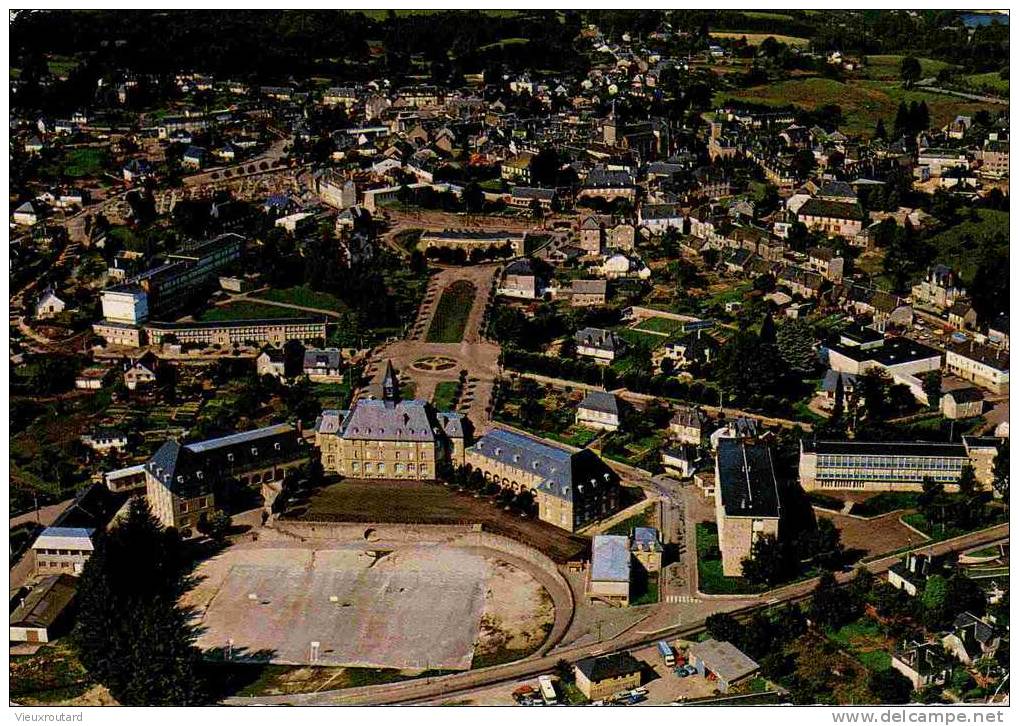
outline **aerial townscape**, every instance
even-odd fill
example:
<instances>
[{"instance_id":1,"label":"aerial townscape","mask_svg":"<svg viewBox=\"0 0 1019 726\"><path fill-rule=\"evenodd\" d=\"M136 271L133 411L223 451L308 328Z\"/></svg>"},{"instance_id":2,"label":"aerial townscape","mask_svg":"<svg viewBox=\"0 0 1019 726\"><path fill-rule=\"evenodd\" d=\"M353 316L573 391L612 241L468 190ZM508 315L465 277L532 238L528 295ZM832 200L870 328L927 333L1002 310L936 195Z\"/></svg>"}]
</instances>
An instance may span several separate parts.
<instances>
[{"instance_id":1,"label":"aerial townscape","mask_svg":"<svg viewBox=\"0 0 1019 726\"><path fill-rule=\"evenodd\" d=\"M1009 703L1009 14L992 10L185 10L11 10L9 74L9 302L10 702L16 706L405 705L1000 705Z\"/></svg>"}]
</instances>

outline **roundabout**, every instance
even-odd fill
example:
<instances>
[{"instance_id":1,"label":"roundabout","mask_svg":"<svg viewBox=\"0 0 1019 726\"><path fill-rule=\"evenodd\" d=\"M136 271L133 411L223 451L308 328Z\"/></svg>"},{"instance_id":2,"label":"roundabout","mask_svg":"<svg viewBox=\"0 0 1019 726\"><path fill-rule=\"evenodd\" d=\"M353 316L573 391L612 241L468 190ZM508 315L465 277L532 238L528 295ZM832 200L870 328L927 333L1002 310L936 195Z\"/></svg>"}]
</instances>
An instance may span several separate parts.
<instances>
[{"instance_id":1,"label":"roundabout","mask_svg":"<svg viewBox=\"0 0 1019 726\"><path fill-rule=\"evenodd\" d=\"M410 364L410 368L423 372L434 372L447 371L456 367L459 363L454 359L446 356L436 355L432 355L419 358Z\"/></svg>"}]
</instances>

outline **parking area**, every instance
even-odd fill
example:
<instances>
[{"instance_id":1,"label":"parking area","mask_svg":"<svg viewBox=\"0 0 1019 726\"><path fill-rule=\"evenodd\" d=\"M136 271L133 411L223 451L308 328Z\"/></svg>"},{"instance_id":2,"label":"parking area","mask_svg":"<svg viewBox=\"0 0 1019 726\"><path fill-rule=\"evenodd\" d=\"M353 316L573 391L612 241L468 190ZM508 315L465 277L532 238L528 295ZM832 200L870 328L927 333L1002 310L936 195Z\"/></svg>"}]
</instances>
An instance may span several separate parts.
<instances>
[{"instance_id":1,"label":"parking area","mask_svg":"<svg viewBox=\"0 0 1019 726\"><path fill-rule=\"evenodd\" d=\"M665 665L660 654L654 645L631 652L633 656L647 664L648 668L645 672L643 685L648 691L647 700L642 704L653 705L667 704L678 701L702 698L712 696L715 692L716 684L696 674L683 677L676 675L673 668Z\"/></svg>"}]
</instances>

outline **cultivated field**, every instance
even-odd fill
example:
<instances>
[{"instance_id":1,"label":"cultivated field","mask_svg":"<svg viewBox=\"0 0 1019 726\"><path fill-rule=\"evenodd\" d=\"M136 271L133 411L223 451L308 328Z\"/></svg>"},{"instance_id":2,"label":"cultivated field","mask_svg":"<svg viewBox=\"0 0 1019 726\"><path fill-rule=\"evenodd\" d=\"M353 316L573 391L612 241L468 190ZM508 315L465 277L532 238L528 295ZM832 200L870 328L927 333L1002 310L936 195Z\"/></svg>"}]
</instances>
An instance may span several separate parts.
<instances>
[{"instance_id":1,"label":"cultivated field","mask_svg":"<svg viewBox=\"0 0 1019 726\"><path fill-rule=\"evenodd\" d=\"M587 541L549 524L533 519L523 519L512 513L503 511L488 498L474 498L473 494L461 493L437 483L408 481L369 481L348 479L315 492L308 503L288 513L287 517L309 521L442 524L481 523L487 531L501 534L534 547L558 562L570 560L587 551Z\"/></svg>"}]
</instances>

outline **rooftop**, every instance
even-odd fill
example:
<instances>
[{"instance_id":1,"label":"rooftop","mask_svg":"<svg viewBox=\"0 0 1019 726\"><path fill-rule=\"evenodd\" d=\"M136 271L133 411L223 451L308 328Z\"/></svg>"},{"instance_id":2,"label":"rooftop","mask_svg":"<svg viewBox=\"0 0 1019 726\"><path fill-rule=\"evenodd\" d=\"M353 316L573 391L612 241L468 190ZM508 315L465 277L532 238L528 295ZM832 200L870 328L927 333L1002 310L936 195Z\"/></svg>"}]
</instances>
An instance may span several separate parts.
<instances>
[{"instance_id":1,"label":"rooftop","mask_svg":"<svg viewBox=\"0 0 1019 726\"><path fill-rule=\"evenodd\" d=\"M690 655L701 660L707 669L725 681L731 683L751 675L759 669L758 664L729 642L710 639L702 642L696 642L690 645L689 650Z\"/></svg>"},{"instance_id":2,"label":"rooftop","mask_svg":"<svg viewBox=\"0 0 1019 726\"><path fill-rule=\"evenodd\" d=\"M621 535L598 535L593 538L590 576L592 581L630 582L630 550L628 537Z\"/></svg>"},{"instance_id":3,"label":"rooftop","mask_svg":"<svg viewBox=\"0 0 1019 726\"><path fill-rule=\"evenodd\" d=\"M598 682L640 672L642 668L642 663L628 653L624 652L604 656L585 658L576 663L576 669L592 682Z\"/></svg>"},{"instance_id":4,"label":"rooftop","mask_svg":"<svg viewBox=\"0 0 1019 726\"><path fill-rule=\"evenodd\" d=\"M780 502L777 482L770 447L759 443L748 443L740 439L719 439L716 465L718 473L718 483L725 513L730 516L778 517L780 512Z\"/></svg>"}]
</instances>

